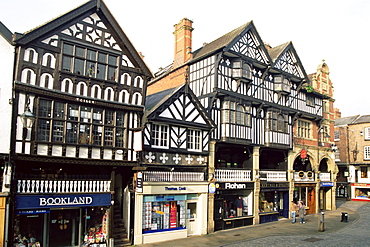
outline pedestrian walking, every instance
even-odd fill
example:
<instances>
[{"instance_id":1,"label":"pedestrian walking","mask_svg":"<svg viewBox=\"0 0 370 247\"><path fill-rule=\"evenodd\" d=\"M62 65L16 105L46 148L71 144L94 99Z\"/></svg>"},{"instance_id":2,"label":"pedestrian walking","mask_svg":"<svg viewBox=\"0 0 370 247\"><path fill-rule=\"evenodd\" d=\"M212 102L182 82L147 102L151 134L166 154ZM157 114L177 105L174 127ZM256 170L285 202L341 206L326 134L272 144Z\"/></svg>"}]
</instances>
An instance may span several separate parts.
<instances>
[{"instance_id":1,"label":"pedestrian walking","mask_svg":"<svg viewBox=\"0 0 370 247\"><path fill-rule=\"evenodd\" d=\"M297 205L294 201L291 201L290 209L291 213L292 221L293 224L296 223L296 214L298 210L298 206Z\"/></svg>"},{"instance_id":2,"label":"pedestrian walking","mask_svg":"<svg viewBox=\"0 0 370 247\"><path fill-rule=\"evenodd\" d=\"M306 211L305 206L303 201L300 201L299 203L299 207L298 211L300 219L300 223L302 224L306 223L304 217L306 213Z\"/></svg>"}]
</instances>

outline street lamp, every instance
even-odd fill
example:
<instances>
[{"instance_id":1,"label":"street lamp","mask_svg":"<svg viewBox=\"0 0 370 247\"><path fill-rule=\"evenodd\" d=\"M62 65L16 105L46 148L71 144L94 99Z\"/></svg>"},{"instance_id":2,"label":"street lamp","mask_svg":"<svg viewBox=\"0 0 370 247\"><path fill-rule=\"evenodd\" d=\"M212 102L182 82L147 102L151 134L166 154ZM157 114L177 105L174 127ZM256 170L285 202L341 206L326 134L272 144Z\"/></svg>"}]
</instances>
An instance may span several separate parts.
<instances>
[{"instance_id":1,"label":"street lamp","mask_svg":"<svg viewBox=\"0 0 370 247\"><path fill-rule=\"evenodd\" d=\"M36 117L30 110L31 109L27 109L25 112L20 115L21 120L24 128L32 128L33 125L35 121Z\"/></svg>"},{"instance_id":2,"label":"street lamp","mask_svg":"<svg viewBox=\"0 0 370 247\"><path fill-rule=\"evenodd\" d=\"M22 122L23 126L23 137L22 135L23 140L25 140L27 136L28 132L28 128L32 128L33 125L36 119L36 116L31 112L29 108L25 111L25 112L20 115L20 118Z\"/></svg>"}]
</instances>

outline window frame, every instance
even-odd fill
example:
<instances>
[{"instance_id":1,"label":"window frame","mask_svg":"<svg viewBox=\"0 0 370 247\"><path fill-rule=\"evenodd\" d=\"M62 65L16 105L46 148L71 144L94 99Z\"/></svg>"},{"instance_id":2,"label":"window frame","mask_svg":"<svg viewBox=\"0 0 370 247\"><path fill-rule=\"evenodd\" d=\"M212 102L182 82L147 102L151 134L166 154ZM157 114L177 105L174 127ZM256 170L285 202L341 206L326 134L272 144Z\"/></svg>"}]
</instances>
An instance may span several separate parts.
<instances>
[{"instance_id":1,"label":"window frame","mask_svg":"<svg viewBox=\"0 0 370 247\"><path fill-rule=\"evenodd\" d=\"M203 143L202 142L202 132L201 130L193 129L188 129L187 132L187 149L190 151L194 151L201 152Z\"/></svg>"},{"instance_id":2,"label":"window frame","mask_svg":"<svg viewBox=\"0 0 370 247\"><path fill-rule=\"evenodd\" d=\"M152 147L159 148L169 148L169 127L168 125L158 124L153 123L151 126L151 139Z\"/></svg>"},{"instance_id":3,"label":"window frame","mask_svg":"<svg viewBox=\"0 0 370 247\"><path fill-rule=\"evenodd\" d=\"M101 80L113 81L118 82L119 72L119 64L120 54L116 53L109 52L90 47L84 46L71 42L63 41L61 55L62 63L62 71L65 71L83 76L94 78Z\"/></svg>"},{"instance_id":4,"label":"window frame","mask_svg":"<svg viewBox=\"0 0 370 247\"><path fill-rule=\"evenodd\" d=\"M364 146L364 160L370 160L370 146Z\"/></svg>"},{"instance_id":5,"label":"window frame","mask_svg":"<svg viewBox=\"0 0 370 247\"><path fill-rule=\"evenodd\" d=\"M298 119L297 124L297 137L300 138L307 139L311 139L312 137L312 124L311 122L300 119ZM302 125L303 123L304 125L304 126Z\"/></svg>"}]
</instances>

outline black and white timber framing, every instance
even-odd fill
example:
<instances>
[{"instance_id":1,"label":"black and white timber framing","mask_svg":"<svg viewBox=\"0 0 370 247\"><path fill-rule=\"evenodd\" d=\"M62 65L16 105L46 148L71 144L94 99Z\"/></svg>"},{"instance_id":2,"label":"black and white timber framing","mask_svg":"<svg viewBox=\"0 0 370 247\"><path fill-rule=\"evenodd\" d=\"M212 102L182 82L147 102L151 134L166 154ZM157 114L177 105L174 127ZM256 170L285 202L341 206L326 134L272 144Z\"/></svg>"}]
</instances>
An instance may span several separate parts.
<instances>
[{"instance_id":1,"label":"black and white timber framing","mask_svg":"<svg viewBox=\"0 0 370 247\"><path fill-rule=\"evenodd\" d=\"M149 167L149 169L165 169L176 168L176 170L185 170L190 169L193 171L199 168L203 171L207 167L208 161L209 142L211 129L215 127L213 121L209 118L204 109L196 97L189 88L187 84L178 87L169 89L147 96L145 108L146 112L145 117L145 126L143 135L144 141L144 146L143 165Z\"/></svg>"},{"instance_id":2,"label":"black and white timber framing","mask_svg":"<svg viewBox=\"0 0 370 247\"><path fill-rule=\"evenodd\" d=\"M214 121L217 127L212 134L212 139L248 145L266 146L292 149L293 124L297 117L303 116L314 121L322 120L322 112L323 96L306 90L308 78L299 58L291 42L286 43L274 48L267 49L257 32L252 21L230 32L212 42L193 52L193 59L188 62L190 69L189 75L190 87Z\"/></svg>"},{"instance_id":3,"label":"black and white timber framing","mask_svg":"<svg viewBox=\"0 0 370 247\"><path fill-rule=\"evenodd\" d=\"M52 162L84 164L99 164L103 159L106 164L136 166L138 158L134 146L134 132L141 127L147 82L153 76L142 59L103 2L98 0L91 1L43 25L23 34L16 34L14 44L16 48L16 65L14 81L14 113L13 121L16 127L13 133L13 145L17 159L38 161L47 158ZM22 136L23 129L19 116L28 108L37 116L34 126L26 137Z\"/></svg>"}]
</instances>

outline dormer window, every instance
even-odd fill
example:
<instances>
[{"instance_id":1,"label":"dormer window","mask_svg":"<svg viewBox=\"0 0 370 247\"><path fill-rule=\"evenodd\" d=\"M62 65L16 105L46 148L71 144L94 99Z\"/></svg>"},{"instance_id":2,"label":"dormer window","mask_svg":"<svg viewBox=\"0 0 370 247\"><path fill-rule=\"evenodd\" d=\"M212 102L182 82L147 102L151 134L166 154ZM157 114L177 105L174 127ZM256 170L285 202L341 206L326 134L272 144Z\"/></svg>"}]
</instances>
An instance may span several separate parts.
<instances>
[{"instance_id":1,"label":"dormer window","mask_svg":"<svg viewBox=\"0 0 370 247\"><path fill-rule=\"evenodd\" d=\"M247 81L251 81L252 79L252 70L250 65L244 61L242 60L237 60L233 62L233 70L232 74L234 79L238 80Z\"/></svg>"},{"instance_id":2,"label":"dormer window","mask_svg":"<svg viewBox=\"0 0 370 247\"><path fill-rule=\"evenodd\" d=\"M275 92L282 94L290 94L291 87L290 85L290 81L288 79L281 75L276 75L274 78L274 88Z\"/></svg>"}]
</instances>

